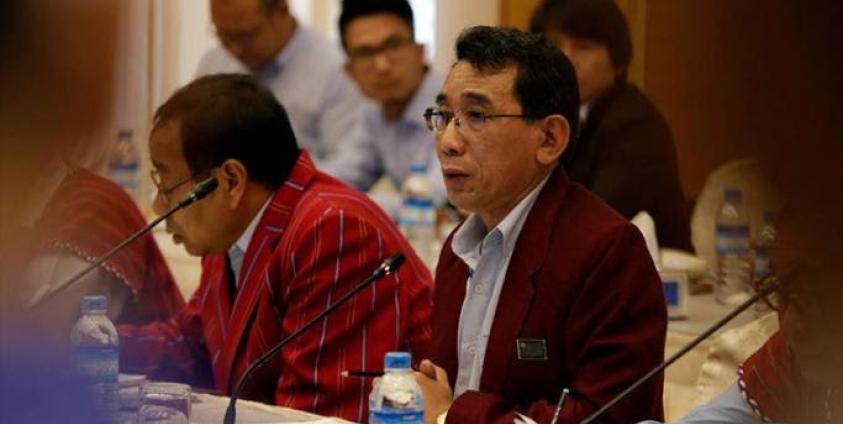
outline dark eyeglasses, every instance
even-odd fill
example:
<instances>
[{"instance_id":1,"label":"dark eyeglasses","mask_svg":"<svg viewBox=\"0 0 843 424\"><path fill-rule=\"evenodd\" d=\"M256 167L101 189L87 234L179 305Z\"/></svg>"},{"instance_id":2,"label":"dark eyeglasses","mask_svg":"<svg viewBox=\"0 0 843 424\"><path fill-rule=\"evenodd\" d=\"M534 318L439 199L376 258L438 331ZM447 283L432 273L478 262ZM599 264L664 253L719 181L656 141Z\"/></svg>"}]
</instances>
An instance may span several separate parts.
<instances>
[{"instance_id":1,"label":"dark eyeglasses","mask_svg":"<svg viewBox=\"0 0 843 424\"><path fill-rule=\"evenodd\" d=\"M500 118L512 118L529 119L528 115L518 114L489 114L477 111L457 111L453 112L440 109L436 107L426 109L424 116L429 130L437 132L444 132L452 120L458 128L463 128L463 123L471 132L478 132L482 130L487 121Z\"/></svg>"},{"instance_id":2,"label":"dark eyeglasses","mask_svg":"<svg viewBox=\"0 0 843 424\"><path fill-rule=\"evenodd\" d=\"M204 171L198 172L179 180L175 183L167 187L163 187L163 181L159 172L156 168L150 169L150 176L153 183L158 191L168 204L171 202L170 196L176 189L200 176L209 174L214 168Z\"/></svg>"}]
</instances>

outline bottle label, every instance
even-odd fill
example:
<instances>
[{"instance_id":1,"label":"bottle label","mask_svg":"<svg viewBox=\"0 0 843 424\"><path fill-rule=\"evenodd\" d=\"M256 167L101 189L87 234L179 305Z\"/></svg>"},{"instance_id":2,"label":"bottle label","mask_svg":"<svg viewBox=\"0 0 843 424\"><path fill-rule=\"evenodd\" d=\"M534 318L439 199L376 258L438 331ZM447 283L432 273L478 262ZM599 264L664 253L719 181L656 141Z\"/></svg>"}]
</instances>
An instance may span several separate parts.
<instances>
[{"instance_id":1,"label":"bottle label","mask_svg":"<svg viewBox=\"0 0 843 424\"><path fill-rule=\"evenodd\" d=\"M750 250L750 230L748 225L729 225L717 224L715 236L716 252L719 255L739 255L748 254Z\"/></svg>"},{"instance_id":2,"label":"bottle label","mask_svg":"<svg viewBox=\"0 0 843 424\"><path fill-rule=\"evenodd\" d=\"M116 383L119 372L119 357L118 348L114 346L82 346L76 348L76 368L80 377L89 383Z\"/></svg>"},{"instance_id":3,"label":"bottle label","mask_svg":"<svg viewBox=\"0 0 843 424\"><path fill-rule=\"evenodd\" d=\"M411 423L423 423L423 411L401 410L385 409L387 408L377 411L371 411L369 422L371 424L385 424L402 423L406 424Z\"/></svg>"}]
</instances>

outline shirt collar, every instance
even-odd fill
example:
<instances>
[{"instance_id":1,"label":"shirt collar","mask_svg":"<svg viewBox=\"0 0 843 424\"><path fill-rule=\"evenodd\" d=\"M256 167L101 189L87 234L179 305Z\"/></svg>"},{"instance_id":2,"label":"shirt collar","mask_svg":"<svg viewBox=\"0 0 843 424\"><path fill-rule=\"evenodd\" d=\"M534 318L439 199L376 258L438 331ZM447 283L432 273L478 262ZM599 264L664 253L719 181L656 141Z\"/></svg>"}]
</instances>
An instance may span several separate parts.
<instances>
[{"instance_id":1,"label":"shirt collar","mask_svg":"<svg viewBox=\"0 0 843 424\"><path fill-rule=\"evenodd\" d=\"M264 203L258 213L253 218L245 230L234 244L229 250L229 252L236 248L240 249L241 252L245 253L253 236L257 226L274 194L273 192Z\"/></svg>"},{"instance_id":2,"label":"shirt collar","mask_svg":"<svg viewBox=\"0 0 843 424\"><path fill-rule=\"evenodd\" d=\"M539 194L549 178L550 172L536 187L516 205L496 227L487 232L484 224L477 214L471 214L455 234L452 241L452 251L459 257L473 270L476 266L480 256L489 243L502 239L505 258L514 251L515 244L528 215Z\"/></svg>"}]
</instances>

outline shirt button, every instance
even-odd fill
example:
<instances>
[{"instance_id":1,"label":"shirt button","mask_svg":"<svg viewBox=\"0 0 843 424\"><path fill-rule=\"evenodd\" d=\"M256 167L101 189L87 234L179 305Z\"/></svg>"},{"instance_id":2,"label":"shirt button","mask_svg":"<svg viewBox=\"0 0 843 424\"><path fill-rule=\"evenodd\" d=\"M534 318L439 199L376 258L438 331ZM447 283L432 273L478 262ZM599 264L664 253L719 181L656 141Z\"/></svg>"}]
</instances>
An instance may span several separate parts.
<instances>
[{"instance_id":1,"label":"shirt button","mask_svg":"<svg viewBox=\"0 0 843 424\"><path fill-rule=\"evenodd\" d=\"M467 350L468 353L473 356L474 355L477 353L476 347L473 345L472 345L468 347Z\"/></svg>"},{"instance_id":2,"label":"shirt button","mask_svg":"<svg viewBox=\"0 0 843 424\"><path fill-rule=\"evenodd\" d=\"M474 287L474 292L477 294L482 294L485 292L486 286L483 284L476 284Z\"/></svg>"}]
</instances>

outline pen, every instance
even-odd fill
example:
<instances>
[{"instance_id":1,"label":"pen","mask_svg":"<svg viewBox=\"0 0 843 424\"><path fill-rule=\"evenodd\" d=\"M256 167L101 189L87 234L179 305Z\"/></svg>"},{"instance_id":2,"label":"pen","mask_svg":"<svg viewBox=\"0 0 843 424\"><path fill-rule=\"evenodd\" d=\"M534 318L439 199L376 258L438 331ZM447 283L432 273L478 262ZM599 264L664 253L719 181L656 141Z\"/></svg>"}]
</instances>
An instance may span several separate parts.
<instances>
[{"instance_id":1,"label":"pen","mask_svg":"<svg viewBox=\"0 0 843 424\"><path fill-rule=\"evenodd\" d=\"M557 406L551 421L552 424L556 424L558 420L560 413L563 409L568 395L570 391L566 388L564 388L557 404Z\"/></svg>"},{"instance_id":2,"label":"pen","mask_svg":"<svg viewBox=\"0 0 843 424\"><path fill-rule=\"evenodd\" d=\"M342 377L356 377L360 378L375 377L381 377L384 373L381 371L352 371L346 370L341 372Z\"/></svg>"}]
</instances>

